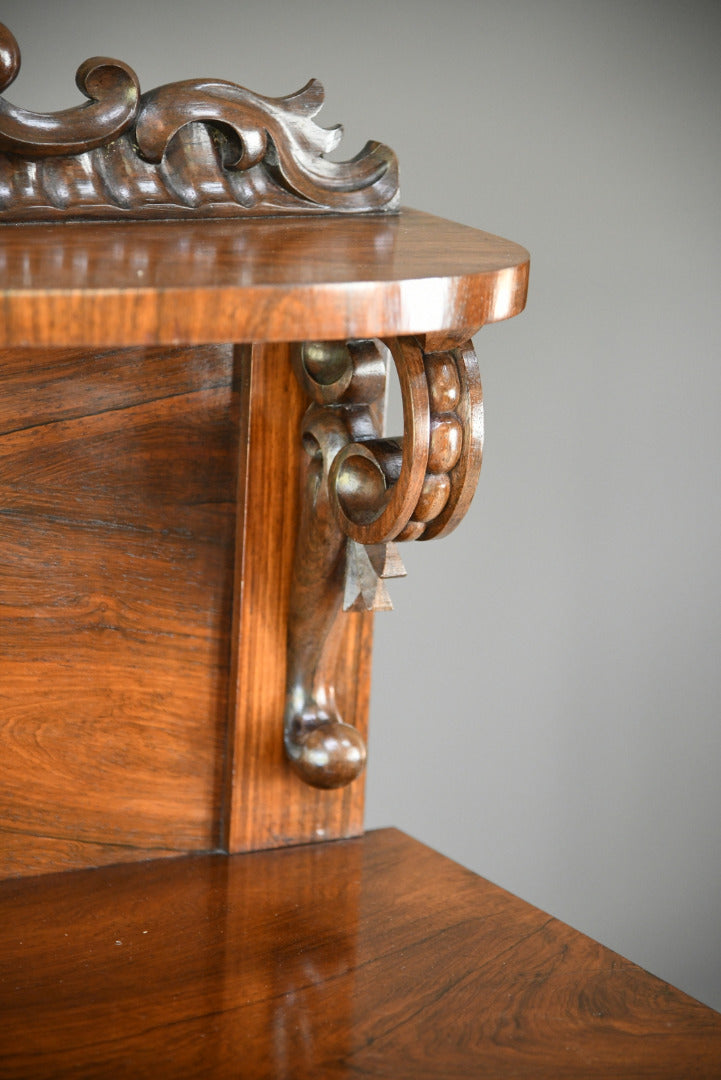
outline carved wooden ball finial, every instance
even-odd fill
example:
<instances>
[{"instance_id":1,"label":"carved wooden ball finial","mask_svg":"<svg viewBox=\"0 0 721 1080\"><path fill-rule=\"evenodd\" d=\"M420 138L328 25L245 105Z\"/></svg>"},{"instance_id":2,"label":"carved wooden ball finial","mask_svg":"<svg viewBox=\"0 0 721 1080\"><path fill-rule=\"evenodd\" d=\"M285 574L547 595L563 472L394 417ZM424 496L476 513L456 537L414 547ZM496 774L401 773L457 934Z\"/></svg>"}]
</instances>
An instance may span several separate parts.
<instances>
[{"instance_id":1,"label":"carved wooden ball finial","mask_svg":"<svg viewBox=\"0 0 721 1080\"><path fill-rule=\"evenodd\" d=\"M306 783L319 788L332 789L347 785L358 777L364 768L366 760L366 748L362 736L354 727L337 720L328 720L311 727L305 732L286 740L286 747L289 759L294 769Z\"/></svg>"}]
</instances>

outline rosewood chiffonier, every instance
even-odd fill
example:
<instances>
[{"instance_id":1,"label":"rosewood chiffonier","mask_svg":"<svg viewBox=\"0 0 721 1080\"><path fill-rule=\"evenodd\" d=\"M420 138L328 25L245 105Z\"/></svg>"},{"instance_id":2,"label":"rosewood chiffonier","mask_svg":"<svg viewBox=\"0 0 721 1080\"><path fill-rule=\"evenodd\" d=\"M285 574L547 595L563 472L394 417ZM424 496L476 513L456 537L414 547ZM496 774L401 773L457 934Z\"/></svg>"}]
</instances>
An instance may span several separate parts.
<instances>
[{"instance_id":1,"label":"rosewood chiffonier","mask_svg":"<svg viewBox=\"0 0 721 1080\"><path fill-rule=\"evenodd\" d=\"M391 607L387 581L403 573L402 542L442 539L463 518L479 478L483 422L481 386L471 338L484 324L516 316L526 303L528 253L512 242L399 206L397 159L374 141L348 162L330 160L341 133L316 124L323 90L315 80L287 98L267 98L222 80L189 80L141 94L134 71L122 62L95 56L77 70L84 104L60 113L32 113L0 100L0 1077L630 1077L721 1077L721 1017L587 938L392 829L363 834L363 787L373 611ZM0 94L10 86L21 62L13 34L0 26ZM394 437L383 428L389 370L400 383L404 432Z\"/></svg>"}]
</instances>

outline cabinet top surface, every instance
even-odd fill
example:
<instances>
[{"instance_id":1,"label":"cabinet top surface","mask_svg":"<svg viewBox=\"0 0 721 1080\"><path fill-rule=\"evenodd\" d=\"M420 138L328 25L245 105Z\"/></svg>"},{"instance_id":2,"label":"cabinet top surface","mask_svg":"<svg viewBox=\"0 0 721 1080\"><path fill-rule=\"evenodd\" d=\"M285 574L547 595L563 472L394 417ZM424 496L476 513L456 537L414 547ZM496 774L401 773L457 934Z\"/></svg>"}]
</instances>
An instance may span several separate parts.
<instances>
[{"instance_id":1,"label":"cabinet top surface","mask_svg":"<svg viewBox=\"0 0 721 1080\"><path fill-rule=\"evenodd\" d=\"M529 257L525 249L504 239L417 211L404 209L398 215L145 223L83 223L3 226L0 230L0 344L6 346L187 344L232 341L289 341L316 338L334 339L445 331L473 333L484 324L518 315L525 305Z\"/></svg>"},{"instance_id":2,"label":"cabinet top surface","mask_svg":"<svg viewBox=\"0 0 721 1080\"><path fill-rule=\"evenodd\" d=\"M0 887L0 953L11 976L0 981L0 1052L5 1076L37 1078L54 1076L215 1077L413 1077L443 1080L485 1076L512 1078L717 1078L721 1073L721 1016L572 929L401 834L387 830L358 840L235 857L205 856L4 882Z\"/></svg>"}]
</instances>

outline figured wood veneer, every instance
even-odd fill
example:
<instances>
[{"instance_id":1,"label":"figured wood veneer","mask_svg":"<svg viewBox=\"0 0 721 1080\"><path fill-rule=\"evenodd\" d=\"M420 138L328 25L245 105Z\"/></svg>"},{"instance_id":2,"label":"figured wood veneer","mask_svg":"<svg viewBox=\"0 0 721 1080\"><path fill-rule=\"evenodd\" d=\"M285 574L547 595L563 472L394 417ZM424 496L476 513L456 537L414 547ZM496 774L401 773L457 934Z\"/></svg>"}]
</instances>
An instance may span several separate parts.
<instances>
[{"instance_id":1,"label":"figured wood veneer","mask_svg":"<svg viewBox=\"0 0 721 1080\"><path fill-rule=\"evenodd\" d=\"M309 794L283 759L282 726L286 679L286 627L290 577L299 504L299 429L303 403L284 345L268 347L116 350L90 356L83 350L8 350L0 361L0 745L0 877L211 849L248 850L361 832L363 791ZM359 730L366 731L372 626L370 616L352 615L341 630L335 678L342 707Z\"/></svg>"},{"instance_id":2,"label":"figured wood veneer","mask_svg":"<svg viewBox=\"0 0 721 1080\"><path fill-rule=\"evenodd\" d=\"M484 1077L542 1080L631 1078L649 1080L716 1080L721 1073L721 1016L580 933L402 834L388 829L356 840L239 857L203 856L0 884L0 1076L40 1080L61 1075L155 1077L336 1078L364 1076L444 1080Z\"/></svg>"},{"instance_id":3,"label":"figured wood veneer","mask_svg":"<svg viewBox=\"0 0 721 1080\"><path fill-rule=\"evenodd\" d=\"M403 210L396 216L331 217L320 219L251 220L242 222L102 224L11 226L0 230L0 345L75 345L109 347L130 345L341 340L446 331L465 341L484 324L510 318L524 309L530 256L518 244L417 211Z\"/></svg>"},{"instance_id":4,"label":"figured wood veneer","mask_svg":"<svg viewBox=\"0 0 721 1080\"><path fill-rule=\"evenodd\" d=\"M228 698L238 427L232 347L213 346L193 349L118 350L90 356L82 350L5 351L0 358L0 876L219 847Z\"/></svg>"}]
</instances>

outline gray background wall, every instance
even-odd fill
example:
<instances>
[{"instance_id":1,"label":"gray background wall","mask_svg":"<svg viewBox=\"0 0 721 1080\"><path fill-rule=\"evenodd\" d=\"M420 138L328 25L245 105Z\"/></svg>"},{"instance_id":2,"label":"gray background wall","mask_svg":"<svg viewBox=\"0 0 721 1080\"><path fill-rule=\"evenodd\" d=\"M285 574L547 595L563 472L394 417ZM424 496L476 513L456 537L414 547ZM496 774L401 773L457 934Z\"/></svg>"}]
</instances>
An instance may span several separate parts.
<instances>
[{"instance_id":1,"label":"gray background wall","mask_svg":"<svg viewBox=\"0 0 721 1080\"><path fill-rule=\"evenodd\" d=\"M345 122L348 157L370 136L391 144L401 159L404 202L516 239L533 252L530 301L522 318L484 330L477 340L487 400L487 454L478 496L462 528L444 543L404 547L410 579L393 584L397 613L378 618L367 817L369 826L394 823L608 944L721 1009L721 759L719 641L721 635L720 328L721 8L720 3L589 0L361 0L142 2L11 2L0 13L19 37L26 65L9 99L41 110L75 104L74 67L87 55L109 52L135 66L145 87L193 75L222 76L269 94L286 93L317 74L327 86L323 123Z\"/></svg>"}]
</instances>

